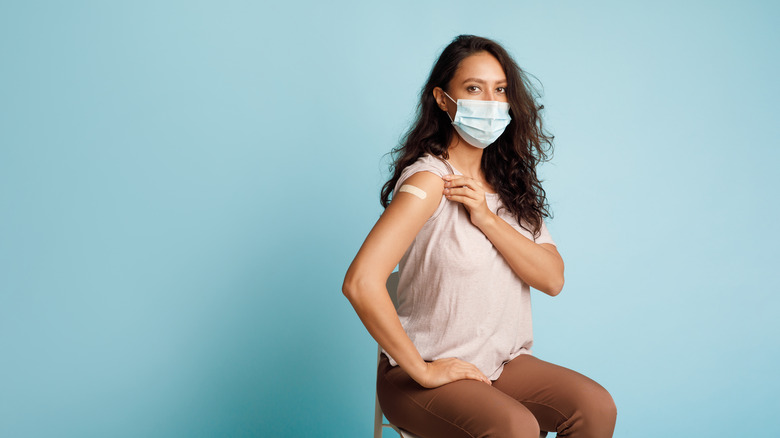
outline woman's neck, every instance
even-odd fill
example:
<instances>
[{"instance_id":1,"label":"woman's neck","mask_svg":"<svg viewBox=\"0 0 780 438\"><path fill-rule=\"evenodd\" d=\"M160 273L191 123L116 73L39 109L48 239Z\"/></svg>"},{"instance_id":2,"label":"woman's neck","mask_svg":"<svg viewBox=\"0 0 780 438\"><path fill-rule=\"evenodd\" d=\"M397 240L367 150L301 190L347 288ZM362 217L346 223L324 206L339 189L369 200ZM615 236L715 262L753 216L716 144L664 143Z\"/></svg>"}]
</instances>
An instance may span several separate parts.
<instances>
[{"instance_id":1,"label":"woman's neck","mask_svg":"<svg viewBox=\"0 0 780 438\"><path fill-rule=\"evenodd\" d=\"M484 178L481 167L481 162L483 150L469 145L456 134L448 149L448 161L456 168L466 176L476 179L484 182Z\"/></svg>"}]
</instances>

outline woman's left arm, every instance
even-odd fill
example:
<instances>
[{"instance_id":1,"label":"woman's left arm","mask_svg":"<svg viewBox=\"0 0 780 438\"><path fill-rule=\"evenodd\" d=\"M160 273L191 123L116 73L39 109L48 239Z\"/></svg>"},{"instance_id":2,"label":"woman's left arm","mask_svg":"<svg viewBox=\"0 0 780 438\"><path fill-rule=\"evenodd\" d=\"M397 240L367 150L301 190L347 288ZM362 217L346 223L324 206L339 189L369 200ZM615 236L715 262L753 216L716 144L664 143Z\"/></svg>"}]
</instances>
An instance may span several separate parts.
<instances>
[{"instance_id":1,"label":"woman's left arm","mask_svg":"<svg viewBox=\"0 0 780 438\"><path fill-rule=\"evenodd\" d=\"M479 182L471 178L460 175L444 175L445 184L444 195L450 200L462 203L469 212L471 222L480 229L507 261L513 271L525 282L530 286L551 296L556 296L562 289L564 282L564 263L555 246L549 243L537 244L520 233L509 224L491 211L487 206L484 189Z\"/></svg>"}]
</instances>

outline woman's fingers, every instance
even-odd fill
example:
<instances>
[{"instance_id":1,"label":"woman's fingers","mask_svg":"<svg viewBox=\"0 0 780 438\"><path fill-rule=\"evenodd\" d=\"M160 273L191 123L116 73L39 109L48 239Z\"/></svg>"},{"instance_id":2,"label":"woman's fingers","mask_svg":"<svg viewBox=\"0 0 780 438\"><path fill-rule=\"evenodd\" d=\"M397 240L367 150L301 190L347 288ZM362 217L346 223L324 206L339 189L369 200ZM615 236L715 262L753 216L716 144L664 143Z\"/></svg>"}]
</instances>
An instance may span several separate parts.
<instances>
[{"instance_id":1,"label":"woman's fingers","mask_svg":"<svg viewBox=\"0 0 780 438\"><path fill-rule=\"evenodd\" d=\"M478 199L478 192L470 188L466 187L461 187L457 188L445 188L444 191L445 196L450 195L450 196L455 195L459 195L467 197L474 199Z\"/></svg>"},{"instance_id":2,"label":"woman's fingers","mask_svg":"<svg viewBox=\"0 0 780 438\"><path fill-rule=\"evenodd\" d=\"M472 223L477 227L482 228L482 224L488 223L491 217L491 212L487 204L484 188L480 182L472 178L455 175L446 175L442 177L445 181L444 196L449 200L458 202L464 205L468 212Z\"/></svg>"},{"instance_id":3,"label":"woman's fingers","mask_svg":"<svg viewBox=\"0 0 780 438\"><path fill-rule=\"evenodd\" d=\"M460 188L456 189L445 189L444 194L447 199L453 201L459 202L463 204L467 207L469 211L474 208L478 207L483 200L479 198L479 194L472 190L464 188Z\"/></svg>"},{"instance_id":4,"label":"woman's fingers","mask_svg":"<svg viewBox=\"0 0 780 438\"><path fill-rule=\"evenodd\" d=\"M476 380L479 380L489 384L492 382L474 365L468 362L456 359L463 368L465 372L465 377Z\"/></svg>"},{"instance_id":5,"label":"woman's fingers","mask_svg":"<svg viewBox=\"0 0 780 438\"><path fill-rule=\"evenodd\" d=\"M470 200L476 202L470 202L470 206L474 206L484 200L484 190L479 182L471 178L454 175L444 175L445 183L444 194L446 198L461 202L467 202Z\"/></svg>"},{"instance_id":6,"label":"woman's fingers","mask_svg":"<svg viewBox=\"0 0 780 438\"><path fill-rule=\"evenodd\" d=\"M484 382L491 385L493 383L474 365L456 358L445 358L428 363L428 371L424 379L419 383L424 386L431 388L440 386L455 381L465 379L470 379Z\"/></svg>"},{"instance_id":7,"label":"woman's fingers","mask_svg":"<svg viewBox=\"0 0 780 438\"><path fill-rule=\"evenodd\" d=\"M474 199L463 196L451 195L446 195L447 199L454 201L459 202L465 205L470 206L469 203Z\"/></svg>"},{"instance_id":8,"label":"woman's fingers","mask_svg":"<svg viewBox=\"0 0 780 438\"><path fill-rule=\"evenodd\" d=\"M486 377L480 373L481 374L473 373L469 373L468 377L473 380L477 380L489 384L487 385L492 385L492 382Z\"/></svg>"},{"instance_id":9,"label":"woman's fingers","mask_svg":"<svg viewBox=\"0 0 780 438\"><path fill-rule=\"evenodd\" d=\"M467 186L473 189L482 189L481 184L476 180L472 178L461 175L445 175L441 178L443 178L445 182L445 187Z\"/></svg>"},{"instance_id":10,"label":"woman's fingers","mask_svg":"<svg viewBox=\"0 0 780 438\"><path fill-rule=\"evenodd\" d=\"M490 385L492 382L478 370L474 371L470 371L465 374L465 377L469 379L476 380L486 383Z\"/></svg>"},{"instance_id":11,"label":"woman's fingers","mask_svg":"<svg viewBox=\"0 0 780 438\"><path fill-rule=\"evenodd\" d=\"M460 182L450 181L452 182L446 182L445 184L445 188L456 188L460 187L465 188L472 190L476 190L477 187L475 183L466 181Z\"/></svg>"}]
</instances>

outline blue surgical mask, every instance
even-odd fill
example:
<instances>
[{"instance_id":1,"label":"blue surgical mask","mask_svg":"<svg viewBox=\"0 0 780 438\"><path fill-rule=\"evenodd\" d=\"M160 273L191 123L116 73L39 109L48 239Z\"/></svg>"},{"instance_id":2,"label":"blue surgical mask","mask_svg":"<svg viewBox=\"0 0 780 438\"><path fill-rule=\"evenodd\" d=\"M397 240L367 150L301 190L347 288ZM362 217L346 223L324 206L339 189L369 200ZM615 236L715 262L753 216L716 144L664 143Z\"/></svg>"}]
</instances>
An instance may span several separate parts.
<instances>
[{"instance_id":1,"label":"blue surgical mask","mask_svg":"<svg viewBox=\"0 0 780 438\"><path fill-rule=\"evenodd\" d=\"M455 118L450 118L455 129L466 142L475 147L484 149L497 140L511 121L509 113L509 104L505 102L460 99L456 101L445 92L444 93L449 99L456 103L457 107Z\"/></svg>"}]
</instances>

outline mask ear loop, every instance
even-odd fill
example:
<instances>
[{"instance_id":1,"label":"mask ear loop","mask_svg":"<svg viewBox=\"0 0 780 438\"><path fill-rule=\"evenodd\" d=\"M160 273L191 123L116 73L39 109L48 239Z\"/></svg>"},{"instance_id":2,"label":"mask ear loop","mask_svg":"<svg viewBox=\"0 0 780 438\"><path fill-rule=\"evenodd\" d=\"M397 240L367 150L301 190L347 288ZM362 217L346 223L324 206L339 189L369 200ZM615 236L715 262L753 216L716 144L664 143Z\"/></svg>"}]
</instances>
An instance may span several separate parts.
<instances>
[{"instance_id":1,"label":"mask ear loop","mask_svg":"<svg viewBox=\"0 0 780 438\"><path fill-rule=\"evenodd\" d=\"M446 91L442 90L442 91L451 101L457 105L457 101L452 98L452 97L448 95ZM447 110L445 110L445 112L448 116L448 118L452 121L450 122L454 122L454 121ZM457 109L456 111L456 116L457 114Z\"/></svg>"},{"instance_id":2,"label":"mask ear loop","mask_svg":"<svg viewBox=\"0 0 780 438\"><path fill-rule=\"evenodd\" d=\"M451 174L455 174L454 170L448 161L440 157L436 157L438 158L445 164ZM446 96L457 105L457 101L456 101L443 90L442 91L445 95ZM449 112L445 110L445 112L448 116L449 119L450 117L451 123L455 121L449 116ZM456 110L456 114L457 116L457 112Z\"/></svg>"},{"instance_id":3,"label":"mask ear loop","mask_svg":"<svg viewBox=\"0 0 780 438\"><path fill-rule=\"evenodd\" d=\"M455 103L457 104L457 100L456 102L452 97L448 95L448 93L443 90L442 91L445 95L446 96Z\"/></svg>"}]
</instances>

